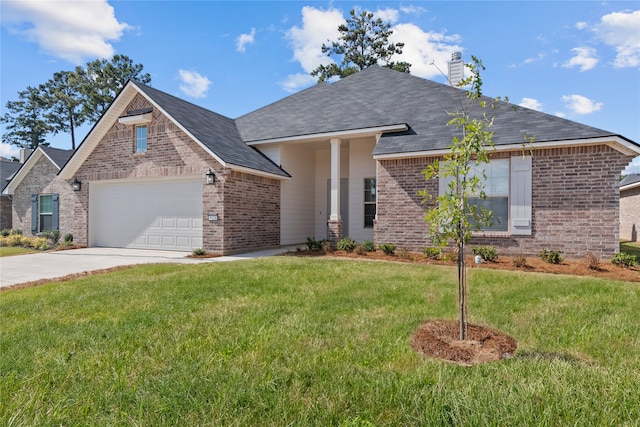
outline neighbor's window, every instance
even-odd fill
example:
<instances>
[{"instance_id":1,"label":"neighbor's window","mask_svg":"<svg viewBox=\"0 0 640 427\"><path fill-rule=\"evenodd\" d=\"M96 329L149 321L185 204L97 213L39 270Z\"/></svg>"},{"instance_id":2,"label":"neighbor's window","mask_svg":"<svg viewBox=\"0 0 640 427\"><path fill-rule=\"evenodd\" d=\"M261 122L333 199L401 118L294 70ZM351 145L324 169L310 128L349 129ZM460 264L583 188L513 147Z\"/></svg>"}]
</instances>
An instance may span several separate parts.
<instances>
[{"instance_id":1,"label":"neighbor's window","mask_svg":"<svg viewBox=\"0 0 640 427\"><path fill-rule=\"evenodd\" d=\"M510 168L509 159L493 159L487 164L482 164L478 166L474 173L482 179L482 170L484 169L486 176L486 180L484 180L484 189L486 196L486 200L479 197L469 197L469 204L480 206L492 212L492 226L486 226L481 229L484 231L508 231L509 199L509 174Z\"/></svg>"},{"instance_id":2,"label":"neighbor's window","mask_svg":"<svg viewBox=\"0 0 640 427\"><path fill-rule=\"evenodd\" d=\"M52 195L39 195L39 232L52 230L53 212L53 204Z\"/></svg>"},{"instance_id":3,"label":"neighbor's window","mask_svg":"<svg viewBox=\"0 0 640 427\"><path fill-rule=\"evenodd\" d=\"M145 153L147 150L147 125L141 126L135 126L135 153Z\"/></svg>"},{"instance_id":4,"label":"neighbor's window","mask_svg":"<svg viewBox=\"0 0 640 427\"><path fill-rule=\"evenodd\" d=\"M365 178L364 183L364 228L372 228L376 214L376 178Z\"/></svg>"}]
</instances>

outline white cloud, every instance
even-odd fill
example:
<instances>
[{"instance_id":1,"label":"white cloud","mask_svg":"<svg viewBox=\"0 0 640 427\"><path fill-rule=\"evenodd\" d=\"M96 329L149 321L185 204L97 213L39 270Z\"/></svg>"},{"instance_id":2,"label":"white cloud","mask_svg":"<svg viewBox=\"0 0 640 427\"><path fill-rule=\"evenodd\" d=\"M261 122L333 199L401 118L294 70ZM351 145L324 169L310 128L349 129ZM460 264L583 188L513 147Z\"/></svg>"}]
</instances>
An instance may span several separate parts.
<instances>
[{"instance_id":1,"label":"white cloud","mask_svg":"<svg viewBox=\"0 0 640 427\"><path fill-rule=\"evenodd\" d=\"M393 61L401 61L408 62L412 65L410 70L412 74L424 78L431 78L442 75L438 68L446 75L448 64L453 53L464 50L458 44L461 40L460 35L446 35L446 33L426 32L416 25L408 23L403 23L392 27L393 33L390 37L390 41L395 43L400 42L404 42L403 55L393 57Z\"/></svg>"},{"instance_id":2,"label":"white cloud","mask_svg":"<svg viewBox=\"0 0 640 427\"><path fill-rule=\"evenodd\" d=\"M563 112L557 112L554 114L558 117L562 118L566 118L566 114Z\"/></svg>"},{"instance_id":3,"label":"white cloud","mask_svg":"<svg viewBox=\"0 0 640 427\"><path fill-rule=\"evenodd\" d=\"M286 79L280 82L280 86L287 92L291 93L296 92L299 88L310 86L317 82L316 78L307 73L298 73L294 74L288 75Z\"/></svg>"},{"instance_id":4,"label":"white cloud","mask_svg":"<svg viewBox=\"0 0 640 427\"><path fill-rule=\"evenodd\" d=\"M572 111L576 114L583 115L589 114L597 111L601 109L604 104L600 102L595 102L588 98L581 95L573 94L571 95L566 95L562 97L562 101L565 103L566 107Z\"/></svg>"},{"instance_id":5,"label":"white cloud","mask_svg":"<svg viewBox=\"0 0 640 427\"><path fill-rule=\"evenodd\" d=\"M583 30L583 29L587 28L588 24L586 22L580 21L575 24L575 28L579 30Z\"/></svg>"},{"instance_id":6,"label":"white cloud","mask_svg":"<svg viewBox=\"0 0 640 427\"><path fill-rule=\"evenodd\" d=\"M206 77L194 71L188 71L180 68L179 73L180 82L182 82L179 87L182 92L187 95L194 98L204 98L212 82Z\"/></svg>"},{"instance_id":7,"label":"white cloud","mask_svg":"<svg viewBox=\"0 0 640 427\"><path fill-rule=\"evenodd\" d=\"M590 47L578 47L571 50L576 53L574 57L573 57L562 65L564 68L568 68L579 67L581 72L589 70L595 67L598 62L597 54L595 49Z\"/></svg>"},{"instance_id":8,"label":"white cloud","mask_svg":"<svg viewBox=\"0 0 640 427\"><path fill-rule=\"evenodd\" d=\"M373 13L375 18L380 18L383 22L393 24L397 22L399 17L399 10L390 8L385 9L380 9L374 12Z\"/></svg>"},{"instance_id":9,"label":"white cloud","mask_svg":"<svg viewBox=\"0 0 640 427\"><path fill-rule=\"evenodd\" d=\"M302 25L290 27L285 36L293 50L293 60L299 62L305 72L309 73L320 65L327 65L333 62L321 49L322 45L338 39L339 33L337 29L339 25L344 23L345 19L341 11L332 8L327 10L318 9L306 5L302 10ZM310 79L303 79L297 74L289 76L281 85L289 91L293 91L301 87L296 85Z\"/></svg>"},{"instance_id":10,"label":"white cloud","mask_svg":"<svg viewBox=\"0 0 640 427\"><path fill-rule=\"evenodd\" d=\"M614 47L617 53L614 66L618 68L633 67L640 67L640 9L632 12L618 12L609 14L602 17L600 23L596 25L595 32L604 43Z\"/></svg>"},{"instance_id":11,"label":"white cloud","mask_svg":"<svg viewBox=\"0 0 640 427\"><path fill-rule=\"evenodd\" d=\"M103 58L110 58L114 53L114 49L110 42L119 40L125 30L133 29L128 24L119 22L115 17L114 8L105 0L97 1L68 2L50 1L3 1L2 23L10 33L24 36L30 41L38 44L43 51L50 55L64 59L74 64L78 65L88 59Z\"/></svg>"},{"instance_id":12,"label":"white cloud","mask_svg":"<svg viewBox=\"0 0 640 427\"><path fill-rule=\"evenodd\" d=\"M640 156L639 156L635 158L634 158L624 171L624 174L639 174L640 172Z\"/></svg>"},{"instance_id":13,"label":"white cloud","mask_svg":"<svg viewBox=\"0 0 640 427\"><path fill-rule=\"evenodd\" d=\"M539 111L543 111L542 105L538 100L531 98L524 97L520 103L519 106Z\"/></svg>"},{"instance_id":14,"label":"white cloud","mask_svg":"<svg viewBox=\"0 0 640 427\"><path fill-rule=\"evenodd\" d=\"M251 29L250 33L246 34L241 34L237 39L237 51L244 53L246 49L246 45L255 43L254 42L256 32L256 28L251 28Z\"/></svg>"},{"instance_id":15,"label":"white cloud","mask_svg":"<svg viewBox=\"0 0 640 427\"><path fill-rule=\"evenodd\" d=\"M411 6L400 6L400 11L405 14L407 14L419 16L423 13L427 12L427 9L422 8L424 7L409 5Z\"/></svg>"},{"instance_id":16,"label":"white cloud","mask_svg":"<svg viewBox=\"0 0 640 427\"><path fill-rule=\"evenodd\" d=\"M9 159L13 157L19 158L20 148L17 146L5 143L0 143L0 156L2 157L9 158Z\"/></svg>"}]
</instances>

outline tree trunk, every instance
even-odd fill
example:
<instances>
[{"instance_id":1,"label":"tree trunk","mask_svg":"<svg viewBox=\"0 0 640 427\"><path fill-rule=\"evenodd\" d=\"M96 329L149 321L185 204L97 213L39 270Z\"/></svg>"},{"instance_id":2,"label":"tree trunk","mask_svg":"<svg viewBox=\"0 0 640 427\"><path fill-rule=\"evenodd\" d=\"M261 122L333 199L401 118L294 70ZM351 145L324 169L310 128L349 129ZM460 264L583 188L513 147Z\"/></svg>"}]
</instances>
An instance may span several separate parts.
<instances>
[{"instance_id":1,"label":"tree trunk","mask_svg":"<svg viewBox=\"0 0 640 427\"><path fill-rule=\"evenodd\" d=\"M458 244L458 287L459 307L460 329L460 340L465 340L468 336L467 304L467 289L466 271L465 248L463 240L461 239Z\"/></svg>"}]
</instances>

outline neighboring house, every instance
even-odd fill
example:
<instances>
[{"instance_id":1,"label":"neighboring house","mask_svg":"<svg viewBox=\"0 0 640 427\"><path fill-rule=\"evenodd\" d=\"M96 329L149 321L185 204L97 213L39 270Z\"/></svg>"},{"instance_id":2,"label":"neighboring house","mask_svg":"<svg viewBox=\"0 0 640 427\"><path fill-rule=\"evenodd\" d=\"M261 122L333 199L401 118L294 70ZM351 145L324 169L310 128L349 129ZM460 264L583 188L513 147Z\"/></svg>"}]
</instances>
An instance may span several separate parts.
<instances>
[{"instance_id":1,"label":"neighboring house","mask_svg":"<svg viewBox=\"0 0 640 427\"><path fill-rule=\"evenodd\" d=\"M8 229L12 229L12 200L11 196L2 194L3 191L11 178L20 167L22 163L12 161L4 158L0 158L0 230Z\"/></svg>"},{"instance_id":2,"label":"neighboring house","mask_svg":"<svg viewBox=\"0 0 640 427\"><path fill-rule=\"evenodd\" d=\"M628 241L636 242L640 241L639 237L640 231L640 174L633 174L625 177L620 183L620 239Z\"/></svg>"},{"instance_id":3,"label":"neighboring house","mask_svg":"<svg viewBox=\"0 0 640 427\"><path fill-rule=\"evenodd\" d=\"M59 230L61 236L74 230L74 217L73 213L74 199L71 183L61 179L57 175L61 168L73 154L72 150L64 150L45 146L41 146L33 151L13 176L3 191L2 195L9 195L12 199L12 228L22 230L24 234L38 234L44 231Z\"/></svg>"},{"instance_id":4,"label":"neighboring house","mask_svg":"<svg viewBox=\"0 0 640 427\"><path fill-rule=\"evenodd\" d=\"M83 184L74 195L74 235L79 245L188 250L198 247L222 254L275 246L302 244L309 237L337 242L342 236L392 243L410 250L421 250L429 244L422 200L417 191L426 187L437 195L439 182L426 182L421 172L436 159L443 157L456 130L447 124L450 112L458 110L464 91L410 75L374 66L331 84L319 84L234 120L229 119L147 86L129 82L58 175L68 183L75 179ZM489 204L500 221L496 227L477 234L476 243L493 245L502 253L533 255L544 247L562 250L566 257L581 257L588 251L606 258L618 250L618 182L621 171L640 151L640 145L622 136L532 110L503 105L495 111L495 148L489 168ZM530 135L536 137L532 146L522 144Z\"/></svg>"}]
</instances>

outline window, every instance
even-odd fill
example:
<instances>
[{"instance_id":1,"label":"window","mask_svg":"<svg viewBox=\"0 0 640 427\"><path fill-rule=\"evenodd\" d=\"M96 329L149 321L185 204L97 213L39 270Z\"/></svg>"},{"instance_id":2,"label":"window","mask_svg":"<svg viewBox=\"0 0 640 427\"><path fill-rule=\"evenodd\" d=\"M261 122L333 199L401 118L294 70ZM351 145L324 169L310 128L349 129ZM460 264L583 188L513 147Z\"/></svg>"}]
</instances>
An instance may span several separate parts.
<instances>
[{"instance_id":1,"label":"window","mask_svg":"<svg viewBox=\"0 0 640 427\"><path fill-rule=\"evenodd\" d=\"M364 181L364 228L372 228L376 214L376 178L366 178Z\"/></svg>"},{"instance_id":2,"label":"window","mask_svg":"<svg viewBox=\"0 0 640 427\"><path fill-rule=\"evenodd\" d=\"M483 231L508 231L509 221L509 159L497 159L489 161L490 163L481 164L472 169L472 175L478 176L484 183L484 190L486 197L484 200L479 197L469 197L469 204L479 206L492 212L491 222L494 224L482 228ZM482 172L484 170L486 176L486 180L483 179Z\"/></svg>"},{"instance_id":3,"label":"window","mask_svg":"<svg viewBox=\"0 0 640 427\"><path fill-rule=\"evenodd\" d=\"M147 150L147 125L141 126L135 126L135 153L145 153Z\"/></svg>"},{"instance_id":4,"label":"window","mask_svg":"<svg viewBox=\"0 0 640 427\"><path fill-rule=\"evenodd\" d=\"M53 230L53 195L39 195L39 223L38 232L49 231Z\"/></svg>"}]
</instances>

